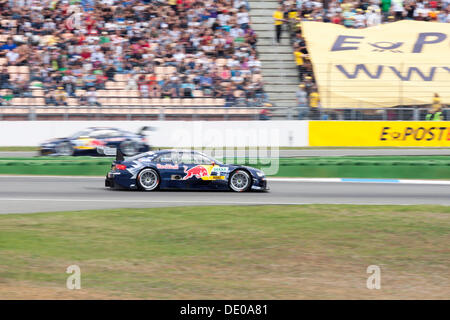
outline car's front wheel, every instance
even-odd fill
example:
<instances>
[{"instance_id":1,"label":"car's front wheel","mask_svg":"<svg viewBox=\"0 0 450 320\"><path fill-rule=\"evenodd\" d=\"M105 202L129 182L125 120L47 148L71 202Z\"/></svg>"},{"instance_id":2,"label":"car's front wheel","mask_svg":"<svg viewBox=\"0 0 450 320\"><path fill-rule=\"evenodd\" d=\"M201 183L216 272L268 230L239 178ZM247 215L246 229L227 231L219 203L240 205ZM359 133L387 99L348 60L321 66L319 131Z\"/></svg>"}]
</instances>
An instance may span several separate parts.
<instances>
[{"instance_id":1,"label":"car's front wheel","mask_svg":"<svg viewBox=\"0 0 450 320\"><path fill-rule=\"evenodd\" d=\"M242 170L238 170L234 172L230 175L229 182L229 186L233 191L238 192L242 192L247 191L249 190L251 186L252 180L250 176L246 171Z\"/></svg>"},{"instance_id":2,"label":"car's front wheel","mask_svg":"<svg viewBox=\"0 0 450 320\"><path fill-rule=\"evenodd\" d=\"M157 171L151 168L146 168L141 171L138 175L137 180L138 187L142 190L148 191L152 191L158 188L160 183L160 179L159 175Z\"/></svg>"}]
</instances>

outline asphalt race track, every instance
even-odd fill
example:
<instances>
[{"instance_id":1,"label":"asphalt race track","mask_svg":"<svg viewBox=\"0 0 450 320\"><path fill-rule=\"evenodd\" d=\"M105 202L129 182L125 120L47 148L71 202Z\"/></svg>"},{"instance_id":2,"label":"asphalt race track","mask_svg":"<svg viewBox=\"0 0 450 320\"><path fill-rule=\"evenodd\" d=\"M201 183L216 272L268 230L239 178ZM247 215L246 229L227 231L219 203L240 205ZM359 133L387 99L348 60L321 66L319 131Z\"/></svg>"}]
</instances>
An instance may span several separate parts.
<instances>
[{"instance_id":1,"label":"asphalt race track","mask_svg":"<svg viewBox=\"0 0 450 320\"><path fill-rule=\"evenodd\" d=\"M364 148L348 149L344 148L330 149L313 149L283 150L279 150L279 157L303 157L326 156L401 156L414 156L419 155L423 156L428 155L450 155L450 148L398 148L376 149ZM38 156L38 152L28 151L2 151L0 154L0 158L7 157L33 157Z\"/></svg>"},{"instance_id":2,"label":"asphalt race track","mask_svg":"<svg viewBox=\"0 0 450 320\"><path fill-rule=\"evenodd\" d=\"M256 192L247 193L217 192L161 191L152 192L118 191L104 188L104 179L99 177L60 177L30 176L0 176L0 214L11 213L24 213L94 209L125 208L140 208L170 206L201 205L256 205L271 204L275 205L294 204L328 203L334 204L421 204L450 205L450 185L436 185L372 183L334 182L319 182L269 181L270 192Z\"/></svg>"}]
</instances>

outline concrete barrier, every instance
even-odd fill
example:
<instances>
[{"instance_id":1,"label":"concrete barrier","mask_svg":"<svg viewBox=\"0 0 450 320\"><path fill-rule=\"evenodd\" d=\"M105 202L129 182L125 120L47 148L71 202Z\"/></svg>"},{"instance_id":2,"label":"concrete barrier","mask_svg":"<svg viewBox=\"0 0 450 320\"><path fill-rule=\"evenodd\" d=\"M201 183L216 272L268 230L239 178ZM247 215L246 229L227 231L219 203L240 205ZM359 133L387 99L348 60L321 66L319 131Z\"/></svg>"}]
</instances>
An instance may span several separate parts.
<instances>
[{"instance_id":1,"label":"concrete barrier","mask_svg":"<svg viewBox=\"0 0 450 320\"><path fill-rule=\"evenodd\" d=\"M302 147L308 146L308 121L0 121L0 146L36 146L49 139L69 136L88 127L115 127L134 132L145 126L155 127L155 131L147 132L150 145L157 147L214 147L279 146Z\"/></svg>"}]
</instances>

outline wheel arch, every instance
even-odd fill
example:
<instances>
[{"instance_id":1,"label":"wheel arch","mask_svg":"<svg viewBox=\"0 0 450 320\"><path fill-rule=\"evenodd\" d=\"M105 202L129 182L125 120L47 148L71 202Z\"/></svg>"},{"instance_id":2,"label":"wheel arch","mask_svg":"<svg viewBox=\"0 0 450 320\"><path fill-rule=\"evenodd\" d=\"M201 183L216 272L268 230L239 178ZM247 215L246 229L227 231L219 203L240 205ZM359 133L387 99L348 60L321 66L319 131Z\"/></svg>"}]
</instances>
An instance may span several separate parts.
<instances>
[{"instance_id":1,"label":"wheel arch","mask_svg":"<svg viewBox=\"0 0 450 320\"><path fill-rule=\"evenodd\" d=\"M250 181L249 189L246 191L250 190L253 184L253 177L251 173L247 168L243 167L236 167L230 172L228 176L228 180L227 183L230 190L232 190L230 186L231 180L231 176L237 171L244 171L249 175Z\"/></svg>"},{"instance_id":2,"label":"wheel arch","mask_svg":"<svg viewBox=\"0 0 450 320\"><path fill-rule=\"evenodd\" d=\"M154 190L160 188L162 181L161 175L160 171L154 166L148 165L140 169L136 176L135 182L136 186L140 186L139 180L139 176L141 173L143 171L147 169L151 169L155 171L158 177L159 181L158 185L157 186Z\"/></svg>"}]
</instances>

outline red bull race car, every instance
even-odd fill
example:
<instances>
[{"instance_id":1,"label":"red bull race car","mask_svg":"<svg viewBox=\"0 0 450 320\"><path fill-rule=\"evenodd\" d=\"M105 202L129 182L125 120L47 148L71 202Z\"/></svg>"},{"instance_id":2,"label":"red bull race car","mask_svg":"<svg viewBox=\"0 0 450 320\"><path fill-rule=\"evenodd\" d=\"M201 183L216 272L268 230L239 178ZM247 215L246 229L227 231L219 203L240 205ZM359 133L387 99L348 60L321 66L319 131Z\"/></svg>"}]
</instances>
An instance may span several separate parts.
<instances>
[{"instance_id":1,"label":"red bull race car","mask_svg":"<svg viewBox=\"0 0 450 320\"><path fill-rule=\"evenodd\" d=\"M134 133L115 128L105 127L91 127L78 132L68 137L52 139L41 144L40 149L40 155L75 156L82 155L99 156L106 155L104 150L111 149L120 149L123 154L130 156L150 150L144 131L150 131L151 127L143 127L138 133Z\"/></svg>"},{"instance_id":2,"label":"red bull race car","mask_svg":"<svg viewBox=\"0 0 450 320\"><path fill-rule=\"evenodd\" d=\"M147 152L126 159L118 149L116 159L112 164L111 169L106 175L105 186L110 188L133 189L147 191L153 191L159 189L206 190L231 190L237 192L243 192L253 190L263 191L268 189L265 174L261 170L246 166L228 164L224 164L200 152L188 150L165 150L154 152Z\"/></svg>"}]
</instances>

